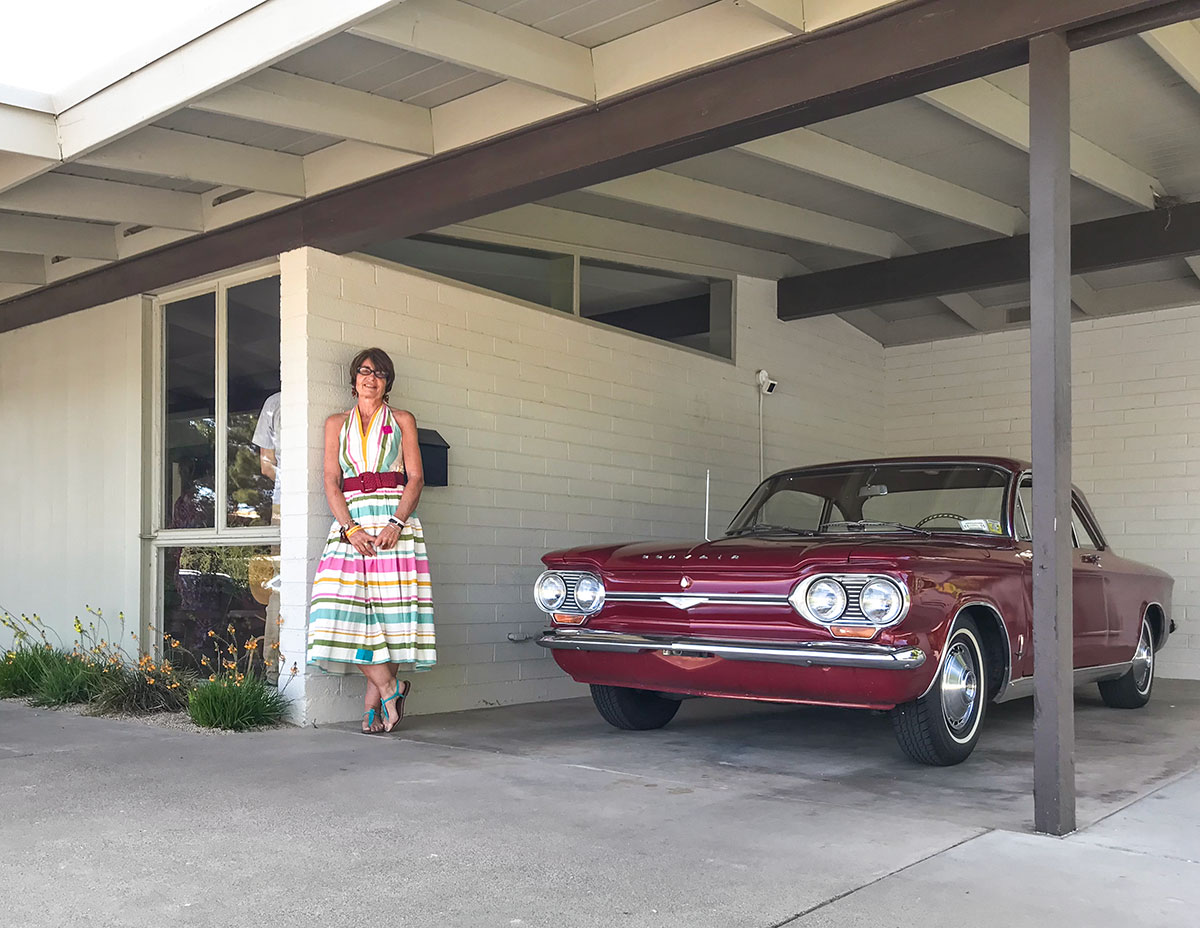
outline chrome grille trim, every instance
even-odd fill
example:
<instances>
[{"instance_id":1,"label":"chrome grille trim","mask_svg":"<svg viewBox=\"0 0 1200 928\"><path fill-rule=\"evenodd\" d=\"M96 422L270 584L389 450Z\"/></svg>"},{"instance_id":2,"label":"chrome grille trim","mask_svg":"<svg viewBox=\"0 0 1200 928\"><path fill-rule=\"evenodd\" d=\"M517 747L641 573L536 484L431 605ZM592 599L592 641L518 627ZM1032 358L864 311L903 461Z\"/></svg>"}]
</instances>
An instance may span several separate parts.
<instances>
[{"instance_id":1,"label":"chrome grille trim","mask_svg":"<svg viewBox=\"0 0 1200 928\"><path fill-rule=\"evenodd\" d=\"M566 587L566 597L563 603L555 612L574 615L582 615L589 614L580 608L575 598L575 590L581 578L593 572L574 570L557 570L553 571L562 578Z\"/></svg>"}]
</instances>

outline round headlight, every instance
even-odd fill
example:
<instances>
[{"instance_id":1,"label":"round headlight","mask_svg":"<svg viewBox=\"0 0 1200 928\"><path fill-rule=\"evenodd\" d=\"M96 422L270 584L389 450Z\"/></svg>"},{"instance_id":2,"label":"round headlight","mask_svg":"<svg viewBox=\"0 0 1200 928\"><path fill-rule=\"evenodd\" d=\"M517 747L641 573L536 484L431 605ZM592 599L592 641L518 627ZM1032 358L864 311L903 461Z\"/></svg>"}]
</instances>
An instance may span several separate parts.
<instances>
[{"instance_id":1,"label":"round headlight","mask_svg":"<svg viewBox=\"0 0 1200 928\"><path fill-rule=\"evenodd\" d=\"M564 603L566 596L566 583L559 574L547 571L543 573L536 581L534 587L534 597L539 608L546 612L552 612Z\"/></svg>"},{"instance_id":2,"label":"round headlight","mask_svg":"<svg viewBox=\"0 0 1200 928\"><path fill-rule=\"evenodd\" d=\"M825 622L835 620L844 612L847 602L846 591L838 581L826 578L818 580L809 586L806 595L806 606L815 619Z\"/></svg>"},{"instance_id":3,"label":"round headlight","mask_svg":"<svg viewBox=\"0 0 1200 928\"><path fill-rule=\"evenodd\" d=\"M860 594L860 607L862 612L873 624L883 626L892 623L900 613L903 606L903 600L901 592L895 584L885 579L875 579L865 585Z\"/></svg>"},{"instance_id":4,"label":"round headlight","mask_svg":"<svg viewBox=\"0 0 1200 928\"><path fill-rule=\"evenodd\" d=\"M588 614L598 611L603 604L605 596L605 588L602 581L597 576L590 574L584 574L580 578L575 588L574 594L575 600L581 610Z\"/></svg>"}]
</instances>

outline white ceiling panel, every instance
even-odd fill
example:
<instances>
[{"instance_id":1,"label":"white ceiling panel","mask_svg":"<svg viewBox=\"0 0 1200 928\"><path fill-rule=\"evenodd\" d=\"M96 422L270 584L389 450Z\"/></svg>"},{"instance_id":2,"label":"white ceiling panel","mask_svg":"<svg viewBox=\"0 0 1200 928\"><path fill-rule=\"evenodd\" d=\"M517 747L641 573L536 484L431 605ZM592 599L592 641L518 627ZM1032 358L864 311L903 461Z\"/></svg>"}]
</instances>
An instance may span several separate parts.
<instances>
[{"instance_id":1,"label":"white ceiling panel","mask_svg":"<svg viewBox=\"0 0 1200 928\"><path fill-rule=\"evenodd\" d=\"M336 138L284 128L275 127L237 117L214 114L186 108L157 121L155 125L165 128L202 136L295 155L304 155L323 149L342 140Z\"/></svg>"}]
</instances>

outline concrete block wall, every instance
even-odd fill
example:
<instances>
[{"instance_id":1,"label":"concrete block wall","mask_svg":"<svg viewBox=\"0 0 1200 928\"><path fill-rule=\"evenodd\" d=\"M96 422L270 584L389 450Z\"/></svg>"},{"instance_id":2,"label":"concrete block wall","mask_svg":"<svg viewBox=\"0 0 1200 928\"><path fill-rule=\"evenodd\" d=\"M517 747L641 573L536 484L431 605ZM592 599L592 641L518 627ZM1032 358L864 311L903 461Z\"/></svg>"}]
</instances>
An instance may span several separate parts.
<instances>
[{"instance_id":1,"label":"concrete block wall","mask_svg":"<svg viewBox=\"0 0 1200 928\"><path fill-rule=\"evenodd\" d=\"M754 373L765 367L781 386L764 403L766 471L796 464L879 454L883 443L883 348L836 317L785 324L776 319L774 282L742 278L736 282L736 364L368 258L301 249L281 257L284 444L282 651L299 673L288 687L303 700L309 722L358 717L361 679L306 675L302 664L308 590L331 518L320 488L323 420L351 405L346 365L357 349L376 344L389 352L399 372L390 402L414 413L420 426L437 429L450 444L449 487L426 487L418 511L429 537L440 665L417 678L410 712L444 711L577 695L580 691L530 639L544 625L529 592L546 550L594 542L702 536L705 470L712 469L712 526L719 532L758 481L758 395Z\"/></svg>"},{"instance_id":2,"label":"concrete block wall","mask_svg":"<svg viewBox=\"0 0 1200 928\"><path fill-rule=\"evenodd\" d=\"M1116 552L1160 567L1176 577L1173 616L1179 629L1160 657L1159 674L1200 679L1200 306L1078 322L1072 325L1073 476L1094 508ZM1030 458L1029 331L1014 331L887 349L884 356L887 379L886 449L888 454L938 452L995 453Z\"/></svg>"}]
</instances>

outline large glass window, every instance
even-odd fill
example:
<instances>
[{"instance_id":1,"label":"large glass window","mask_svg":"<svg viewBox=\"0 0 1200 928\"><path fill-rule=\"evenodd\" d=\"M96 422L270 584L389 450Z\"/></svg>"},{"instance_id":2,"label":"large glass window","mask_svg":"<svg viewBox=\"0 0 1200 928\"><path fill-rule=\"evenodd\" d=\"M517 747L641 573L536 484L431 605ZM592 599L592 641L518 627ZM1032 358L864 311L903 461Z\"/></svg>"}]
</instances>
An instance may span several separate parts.
<instances>
[{"instance_id":1,"label":"large glass window","mask_svg":"<svg viewBox=\"0 0 1200 928\"><path fill-rule=\"evenodd\" d=\"M574 256L425 235L382 243L363 249L369 254L523 300L569 313L573 311Z\"/></svg>"},{"instance_id":2,"label":"large glass window","mask_svg":"<svg viewBox=\"0 0 1200 928\"><path fill-rule=\"evenodd\" d=\"M280 404L280 378L279 367L280 333L279 309L280 285L278 276L229 287L227 293L228 337L227 388L228 425L227 436L227 524L231 526L250 526L277 523L280 488L278 480L278 427Z\"/></svg>"},{"instance_id":3,"label":"large glass window","mask_svg":"<svg viewBox=\"0 0 1200 928\"><path fill-rule=\"evenodd\" d=\"M207 293L165 305L164 310L166 378L164 448L166 507L164 528L215 528L216 458L216 293Z\"/></svg>"},{"instance_id":4,"label":"large glass window","mask_svg":"<svg viewBox=\"0 0 1200 928\"><path fill-rule=\"evenodd\" d=\"M583 258L580 262L580 315L598 322L727 357L731 355L728 333L732 323L730 301L732 288L717 286L708 278L674 274Z\"/></svg>"},{"instance_id":5,"label":"large glass window","mask_svg":"<svg viewBox=\"0 0 1200 928\"><path fill-rule=\"evenodd\" d=\"M615 327L732 359L733 355L733 281L604 261L577 254L549 252L521 247L463 240L435 234L366 245L364 253Z\"/></svg>"},{"instance_id":6,"label":"large glass window","mask_svg":"<svg viewBox=\"0 0 1200 928\"><path fill-rule=\"evenodd\" d=\"M235 662L238 670L255 669L273 677L277 666L278 608L272 609L273 585L266 585L277 572L277 550L269 546L226 546L192 545L165 548L160 551L163 632L178 644L173 650L184 665L206 676L228 668L228 662Z\"/></svg>"},{"instance_id":7,"label":"large glass window","mask_svg":"<svg viewBox=\"0 0 1200 928\"><path fill-rule=\"evenodd\" d=\"M279 427L281 418L279 276L246 275L162 301L163 354L161 507L155 523L156 579L160 596L156 626L189 655L197 670L220 672L236 651L240 673L250 668L274 675L278 617Z\"/></svg>"}]
</instances>

